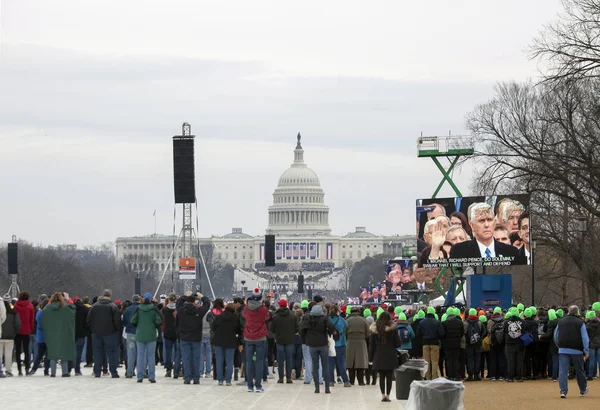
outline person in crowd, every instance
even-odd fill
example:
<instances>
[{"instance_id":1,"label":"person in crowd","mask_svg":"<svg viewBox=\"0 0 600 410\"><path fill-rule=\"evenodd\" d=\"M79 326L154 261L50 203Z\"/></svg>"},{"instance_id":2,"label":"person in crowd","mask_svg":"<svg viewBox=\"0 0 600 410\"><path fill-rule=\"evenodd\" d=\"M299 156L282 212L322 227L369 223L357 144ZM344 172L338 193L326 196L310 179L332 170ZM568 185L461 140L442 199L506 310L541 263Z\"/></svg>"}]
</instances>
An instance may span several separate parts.
<instances>
[{"instance_id":1,"label":"person in crowd","mask_svg":"<svg viewBox=\"0 0 600 410\"><path fill-rule=\"evenodd\" d=\"M536 342L525 346L524 365L524 371L525 379L530 380L536 380L536 372L538 365L536 361ZM534 308L530 307L524 309L524 332L532 335L534 341L538 340L538 322L535 318Z\"/></svg>"},{"instance_id":2,"label":"person in crowd","mask_svg":"<svg viewBox=\"0 0 600 410\"><path fill-rule=\"evenodd\" d=\"M288 307L286 300L282 299L278 301L278 307L270 323L270 331L274 334L277 352L278 376L279 376L278 383L283 383L285 374L286 383L290 384L293 383L292 378L292 371L293 363L292 358L294 350L294 340L295 336L299 331L299 322L296 316ZM285 373L284 370L284 363L285 365Z\"/></svg>"},{"instance_id":3,"label":"person in crowd","mask_svg":"<svg viewBox=\"0 0 600 410\"><path fill-rule=\"evenodd\" d=\"M379 373L380 387L383 402L390 402L389 394L391 393L393 371L397 366L397 350L402 344L397 331L397 324L393 322L388 312L382 312L379 316L374 324L370 326L371 334L369 348L369 360L373 365L373 369Z\"/></svg>"},{"instance_id":4,"label":"person in crowd","mask_svg":"<svg viewBox=\"0 0 600 410\"><path fill-rule=\"evenodd\" d=\"M473 308L469 309L467 320L464 323L464 331L466 339L466 349L467 359L468 377L465 381L481 381L481 377L479 376L482 342L483 338L487 335L487 328L480 322L476 309Z\"/></svg>"},{"instance_id":5,"label":"person in crowd","mask_svg":"<svg viewBox=\"0 0 600 410\"><path fill-rule=\"evenodd\" d=\"M137 357L136 328L131 322L134 313L139 307L141 303L141 296L137 294L132 296L132 304L124 310L122 317L122 324L125 329L126 335L126 349L127 355L126 374L125 378L133 378L135 374L135 368Z\"/></svg>"},{"instance_id":6,"label":"person in crowd","mask_svg":"<svg viewBox=\"0 0 600 410\"><path fill-rule=\"evenodd\" d=\"M557 343L559 350L559 376L560 398L566 398L568 391L568 375L570 366L574 367L578 385L581 396L586 396L589 390L584 369L584 361L589 358L589 339L585 324L579 317L579 308L575 305L571 305L568 310L568 315L559 321L556 332Z\"/></svg>"},{"instance_id":7,"label":"person in crowd","mask_svg":"<svg viewBox=\"0 0 600 410\"><path fill-rule=\"evenodd\" d=\"M60 359L62 370L62 377L70 377L69 361L74 362L76 353L75 342L75 331L76 305L66 303L65 296L60 292L56 292L52 296L41 317L41 325L47 348L47 356L50 361L50 365L51 377L56 377L57 363Z\"/></svg>"},{"instance_id":8,"label":"person in crowd","mask_svg":"<svg viewBox=\"0 0 600 410\"><path fill-rule=\"evenodd\" d=\"M109 289L105 289L102 295L94 305L89 309L87 320L88 326L92 334L94 358L94 366L93 371L95 377L100 378L103 356L108 356L108 365L112 378L120 378L117 371L118 361L118 338L120 334L121 324L121 319L119 309L111 300L112 293Z\"/></svg>"},{"instance_id":9,"label":"person in crowd","mask_svg":"<svg viewBox=\"0 0 600 410\"><path fill-rule=\"evenodd\" d=\"M323 307L319 304L315 304L311 309L310 313L301 325L301 335L306 344L310 349L310 356L312 360L312 369L319 369L319 361L321 365L323 377L325 384L325 393L330 394L330 378L326 376L329 374L329 350L328 346L329 340L328 336L333 334L335 330L335 326L328 317L324 315ZM315 389L315 393L320 393L320 388L319 379L316 374L314 378Z\"/></svg>"},{"instance_id":10,"label":"person in crowd","mask_svg":"<svg viewBox=\"0 0 600 410\"><path fill-rule=\"evenodd\" d=\"M225 307L223 299L218 298L213 301L212 309L203 317L203 322L202 326L203 332L202 342L200 356L201 356L199 373L206 378L210 377L213 364L216 364L216 358L212 353L211 339L212 337L211 325L215 318L223 312ZM217 376L215 371L214 378L216 381Z\"/></svg>"},{"instance_id":11,"label":"person in crowd","mask_svg":"<svg viewBox=\"0 0 600 410\"><path fill-rule=\"evenodd\" d=\"M534 339L535 350L534 363L534 375L536 379L546 379L548 376L548 357L549 343L541 337L547 332L548 324L548 317L547 312L543 309L539 309L534 312L537 314L537 338Z\"/></svg>"},{"instance_id":12,"label":"person in crowd","mask_svg":"<svg viewBox=\"0 0 600 410\"><path fill-rule=\"evenodd\" d=\"M424 358L429 364L428 370L426 376L427 381L438 377L438 366L440 346L440 341L445 335L445 331L442 325L435 317L435 309L431 306L427 308L427 313L424 319L418 324L417 335L420 336L423 342L423 354Z\"/></svg>"},{"instance_id":13,"label":"person in crowd","mask_svg":"<svg viewBox=\"0 0 600 410\"><path fill-rule=\"evenodd\" d=\"M32 369L29 374L33 375L36 372L43 360L44 370L44 375L49 377L50 367L50 362L47 356L47 346L45 341L44 334L43 330L41 326L41 318L43 314L44 309L48 304L50 299L47 298L42 300L40 304L40 308L36 314L36 341L38 345L36 356L33 363Z\"/></svg>"},{"instance_id":14,"label":"person in crowd","mask_svg":"<svg viewBox=\"0 0 600 410\"><path fill-rule=\"evenodd\" d=\"M13 377L12 371L14 340L19 333L21 326L21 320L20 315L10 306L10 297L5 297L0 303L2 306L0 309L0 322L2 322L0 328L0 378ZM2 370L1 357L4 357L5 364L3 372Z\"/></svg>"},{"instance_id":15,"label":"person in crowd","mask_svg":"<svg viewBox=\"0 0 600 410\"><path fill-rule=\"evenodd\" d=\"M411 326L416 337L412 341L412 348L409 353L412 358L418 359L423 358L423 343L422 336L418 330L421 322L425 317L425 312L422 310L420 310L413 316Z\"/></svg>"},{"instance_id":16,"label":"person in crowd","mask_svg":"<svg viewBox=\"0 0 600 410\"><path fill-rule=\"evenodd\" d=\"M480 365L479 370L481 379L485 378L485 369L489 369L490 355L490 336L487 332L487 323L488 319L484 311L480 309L479 314L479 320L484 328L486 332L486 336L482 340L482 345L480 357ZM487 378L491 380L491 377L488 370Z\"/></svg>"},{"instance_id":17,"label":"person in crowd","mask_svg":"<svg viewBox=\"0 0 600 410\"><path fill-rule=\"evenodd\" d=\"M81 376L81 363L86 339L89 334L89 330L87 324L87 317L89 310L80 298L76 297L74 299L74 303L76 311L75 320L75 346L76 350L75 361L75 376Z\"/></svg>"},{"instance_id":18,"label":"person in crowd","mask_svg":"<svg viewBox=\"0 0 600 410\"><path fill-rule=\"evenodd\" d=\"M369 385L376 385L377 383L377 371L374 370L370 361L369 365L365 373L366 384ZM375 318L371 315L370 315L365 318L369 327L375 323ZM369 332L369 337L367 340L367 348L369 348L370 344L370 329Z\"/></svg>"},{"instance_id":19,"label":"person in crowd","mask_svg":"<svg viewBox=\"0 0 600 410\"><path fill-rule=\"evenodd\" d=\"M147 367L148 370L148 381L151 383L156 383L155 368L155 355L157 334L157 330L161 327L163 319L160 313L152 302L153 298L152 294L148 292L144 294L143 301L134 312L131 318L131 325L137 329L135 334L137 355L136 361L137 365L137 383L143 382L144 374Z\"/></svg>"},{"instance_id":20,"label":"person in crowd","mask_svg":"<svg viewBox=\"0 0 600 410\"><path fill-rule=\"evenodd\" d=\"M588 373L588 381L592 380L597 374L597 372L600 367L600 320L594 310L590 310L586 316L589 320L586 324L586 328L589 340L589 348Z\"/></svg>"},{"instance_id":21,"label":"person in crowd","mask_svg":"<svg viewBox=\"0 0 600 410\"><path fill-rule=\"evenodd\" d=\"M85 359L81 358L87 363L83 367L89 368L93 368L93 356L92 335L90 330L88 326L88 335L85 342L84 353ZM84 296L82 299L84 304L88 309L88 315L89 311L93 304L88 296Z\"/></svg>"},{"instance_id":22,"label":"person in crowd","mask_svg":"<svg viewBox=\"0 0 600 410\"><path fill-rule=\"evenodd\" d=\"M460 317L460 312L458 308L450 307L447 311L447 315L446 320L441 324L444 328L444 336L442 339L442 344L446 357L446 375L448 379L458 381L460 376L459 373L459 356L461 345L461 340L463 337L465 332L463 323Z\"/></svg>"},{"instance_id":23,"label":"person in crowd","mask_svg":"<svg viewBox=\"0 0 600 410\"><path fill-rule=\"evenodd\" d=\"M245 345L244 349L246 354L246 379L248 392L256 392L260 393L264 392L262 386L264 367L265 347L268 331L266 322L271 318L268 310L262 303L262 293L260 289L255 288L252 295L248 299L247 304L242 313L244 326L243 333ZM255 355L255 365L253 364Z\"/></svg>"},{"instance_id":24,"label":"person in crowd","mask_svg":"<svg viewBox=\"0 0 600 410\"><path fill-rule=\"evenodd\" d=\"M29 299L29 294L26 292L21 292L18 297L17 301L14 305L14 310L19 314L21 321L21 328L15 339L15 350L18 372L18 376L23 376L22 366L23 362L20 354L24 354L25 375L29 377L30 373L31 357L29 353L30 349L29 346L31 333L35 330L34 324L35 318L34 308Z\"/></svg>"},{"instance_id":25,"label":"person in crowd","mask_svg":"<svg viewBox=\"0 0 600 410\"><path fill-rule=\"evenodd\" d=\"M346 329L347 345L347 351L346 364L349 374L349 383L353 386L358 378L358 386L365 386L365 371L369 366L367 340L370 336L369 326L366 320L360 312L360 308L352 306L350 315L347 320L348 325Z\"/></svg>"},{"instance_id":26,"label":"person in crowd","mask_svg":"<svg viewBox=\"0 0 600 410\"><path fill-rule=\"evenodd\" d=\"M302 367L303 359L302 340L299 333L299 326L297 331L294 336L294 350L293 354L294 370L294 376L296 380L302 380ZM295 306L299 306L295 309L295 313L298 323L302 323L301 322L304 312L296 302Z\"/></svg>"},{"instance_id":27,"label":"person in crowd","mask_svg":"<svg viewBox=\"0 0 600 410\"><path fill-rule=\"evenodd\" d=\"M224 381L227 386L231 386L234 362L234 354L238 344L238 335L241 334L241 327L235 309L234 303L228 303L222 313L215 316L211 323L212 339L211 343L214 348L216 360L216 369L218 385L223 386Z\"/></svg>"},{"instance_id":28,"label":"person in crowd","mask_svg":"<svg viewBox=\"0 0 600 410\"><path fill-rule=\"evenodd\" d=\"M504 351L504 319L502 315L502 309L496 306L490 319L487 323L487 327L490 346L488 373L492 381L503 380L506 376L506 359Z\"/></svg>"},{"instance_id":29,"label":"person in crowd","mask_svg":"<svg viewBox=\"0 0 600 410\"><path fill-rule=\"evenodd\" d=\"M340 309L336 304L330 306L329 313L331 322L334 324L335 328L333 335L335 343L335 349L336 353L335 357L329 357L329 374L331 385L335 385L334 371L337 370L338 375L344 384L344 387L351 387L346 370L346 346L347 340L346 335L346 331L348 324L345 319L340 316Z\"/></svg>"},{"instance_id":30,"label":"person in crowd","mask_svg":"<svg viewBox=\"0 0 600 410\"><path fill-rule=\"evenodd\" d=\"M505 353L507 361L507 382L515 382L513 381L522 382L523 380L524 350L523 341L520 339L524 332L524 322L520 317L517 309L511 308L507 314L504 324L504 331Z\"/></svg>"},{"instance_id":31,"label":"person in crowd","mask_svg":"<svg viewBox=\"0 0 600 410\"><path fill-rule=\"evenodd\" d=\"M415 333L407 320L404 312L401 311L397 313L397 330L402 344L401 349L404 350L408 350L408 351L412 349L412 341L415 337Z\"/></svg>"},{"instance_id":32,"label":"person in crowd","mask_svg":"<svg viewBox=\"0 0 600 410\"><path fill-rule=\"evenodd\" d=\"M269 299L263 301L263 305L266 307L270 317L266 322L267 330L267 336L265 349L265 353L263 375L263 381L266 382L270 379L274 379L274 363L276 351L275 340L274 335L270 329L270 323L272 319L275 312L275 307L271 303Z\"/></svg>"},{"instance_id":33,"label":"person in crowd","mask_svg":"<svg viewBox=\"0 0 600 410\"><path fill-rule=\"evenodd\" d=\"M174 356L177 357L179 352L179 347L175 322L176 302L177 298L175 294L171 293L166 301L166 305L160 310L163 317L163 323L162 330L164 339L165 353L164 363L166 371L165 377L171 378L174 365ZM177 379L179 374L181 364L181 360L175 361L175 373L174 378Z\"/></svg>"},{"instance_id":34,"label":"person in crowd","mask_svg":"<svg viewBox=\"0 0 600 410\"><path fill-rule=\"evenodd\" d=\"M548 309L548 319L549 319L546 333L542 335L537 335L541 340L547 342L549 345L549 352L550 356L549 365L549 376L554 383L558 380L559 368L559 364L558 347L555 342L554 335L556 328L558 324L558 320L555 309Z\"/></svg>"},{"instance_id":35,"label":"person in crowd","mask_svg":"<svg viewBox=\"0 0 600 410\"><path fill-rule=\"evenodd\" d=\"M210 302L208 298L204 296L201 297L202 306L200 306L196 298L190 294L190 296L186 296L183 305L176 310L176 326L180 341L180 348L183 361L184 377L184 384L189 384L193 381L194 384L199 384L200 375L199 371L200 355L200 346L202 339L202 320L204 316L210 308Z\"/></svg>"}]
</instances>

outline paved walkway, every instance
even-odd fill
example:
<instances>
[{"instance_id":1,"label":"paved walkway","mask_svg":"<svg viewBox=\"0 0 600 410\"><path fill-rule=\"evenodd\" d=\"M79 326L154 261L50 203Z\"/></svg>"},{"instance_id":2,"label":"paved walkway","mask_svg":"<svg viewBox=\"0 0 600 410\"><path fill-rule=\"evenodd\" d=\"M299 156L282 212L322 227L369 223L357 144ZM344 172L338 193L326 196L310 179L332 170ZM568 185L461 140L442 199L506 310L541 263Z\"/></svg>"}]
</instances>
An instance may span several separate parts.
<instances>
[{"instance_id":1,"label":"paved walkway","mask_svg":"<svg viewBox=\"0 0 600 410\"><path fill-rule=\"evenodd\" d=\"M396 393L392 391L392 403L382 403L380 399L379 386L354 386L350 388L334 387L331 394L324 394L324 385L320 394L314 394L314 386L295 381L294 385L277 384L274 378L263 384L265 393L248 393L245 387L236 386L228 387L219 387L213 379L201 379L200 385L183 385L183 380L165 379L162 366L158 366L157 384L151 384L145 379L143 383L137 383L135 379L125 379L123 369L119 369L122 377L116 380L106 376L99 378L93 377L89 368L82 369L84 374L82 377L56 378L44 377L41 369L33 376L0 379L0 395L2 403L21 403L29 408L44 408L51 403L62 403L69 408L86 402L94 408L114 409L151 408L155 409L165 405L169 408L184 408L191 405L195 408L210 409L259 409L272 408L293 410L327 408L339 410L344 408L361 409L404 409L403 403L394 399ZM17 374L15 365L14 374Z\"/></svg>"}]
</instances>

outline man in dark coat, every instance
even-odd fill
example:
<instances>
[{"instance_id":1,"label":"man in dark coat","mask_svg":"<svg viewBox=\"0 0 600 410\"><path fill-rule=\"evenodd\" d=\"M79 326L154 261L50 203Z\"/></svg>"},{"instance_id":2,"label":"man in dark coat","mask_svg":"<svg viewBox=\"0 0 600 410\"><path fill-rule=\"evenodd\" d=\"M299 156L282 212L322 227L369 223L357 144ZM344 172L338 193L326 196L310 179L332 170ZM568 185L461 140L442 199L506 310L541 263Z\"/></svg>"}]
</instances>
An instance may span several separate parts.
<instances>
[{"instance_id":1,"label":"man in dark coat","mask_svg":"<svg viewBox=\"0 0 600 410\"><path fill-rule=\"evenodd\" d=\"M75 325L75 344L76 348L75 367L75 376L81 376L81 361L86 338L90 333L87 323L87 317L89 310L89 308L85 306L82 300L75 296L74 300L74 304L76 308Z\"/></svg>"},{"instance_id":2,"label":"man in dark coat","mask_svg":"<svg viewBox=\"0 0 600 410\"><path fill-rule=\"evenodd\" d=\"M458 381L460 376L459 373L459 357L461 346L461 340L464 334L464 327L458 308L450 307L447 311L447 318L442 324L446 333L442 340L442 344L446 357L446 374L448 379Z\"/></svg>"},{"instance_id":3,"label":"man in dark coat","mask_svg":"<svg viewBox=\"0 0 600 410\"><path fill-rule=\"evenodd\" d=\"M103 356L107 354L110 373L113 378L119 378L117 367L119 363L118 350L118 339L121 328L121 319L118 307L111 301L112 293L109 289L106 289L96 303L90 308L87 318L87 324L92 334L94 358L94 376L98 378L100 377Z\"/></svg>"},{"instance_id":4,"label":"man in dark coat","mask_svg":"<svg viewBox=\"0 0 600 410\"><path fill-rule=\"evenodd\" d=\"M278 373L279 377L278 383L283 383L284 371L284 359L285 361L285 370L286 382L289 384L293 383L291 376L293 365L292 358L294 350L294 335L299 332L299 321L296 315L288 308L286 300L282 299L278 303L278 308L274 314L270 324L270 330L275 334L275 341L277 348Z\"/></svg>"},{"instance_id":5,"label":"man in dark coat","mask_svg":"<svg viewBox=\"0 0 600 410\"><path fill-rule=\"evenodd\" d=\"M435 317L435 309L431 306L427 308L427 313L425 317L419 324L417 332L417 337L421 336L423 343L423 356L429 363L426 379L430 380L438 378L438 367L440 348L440 341L445 335L445 331L443 326Z\"/></svg>"}]
</instances>

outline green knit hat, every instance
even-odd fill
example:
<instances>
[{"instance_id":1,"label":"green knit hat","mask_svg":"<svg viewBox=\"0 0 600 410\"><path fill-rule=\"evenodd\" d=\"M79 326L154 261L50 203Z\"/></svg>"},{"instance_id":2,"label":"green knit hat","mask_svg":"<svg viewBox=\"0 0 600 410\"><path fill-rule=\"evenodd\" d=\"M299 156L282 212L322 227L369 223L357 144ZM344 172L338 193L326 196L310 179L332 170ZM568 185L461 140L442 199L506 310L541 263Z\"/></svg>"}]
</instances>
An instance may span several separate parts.
<instances>
[{"instance_id":1,"label":"green knit hat","mask_svg":"<svg viewBox=\"0 0 600 410\"><path fill-rule=\"evenodd\" d=\"M442 320L441 320L442 322L446 321L447 317L448 314L446 313L445 312L442 316Z\"/></svg>"},{"instance_id":2,"label":"green knit hat","mask_svg":"<svg viewBox=\"0 0 600 410\"><path fill-rule=\"evenodd\" d=\"M477 310L474 308L470 308L468 314L470 316L477 316Z\"/></svg>"},{"instance_id":3,"label":"green knit hat","mask_svg":"<svg viewBox=\"0 0 600 410\"><path fill-rule=\"evenodd\" d=\"M484 315L480 315L479 317L479 321L485 323L487 322L487 317Z\"/></svg>"},{"instance_id":4,"label":"green knit hat","mask_svg":"<svg viewBox=\"0 0 600 410\"><path fill-rule=\"evenodd\" d=\"M427 308L427 314L435 314L436 312L434 307L431 306Z\"/></svg>"},{"instance_id":5,"label":"green knit hat","mask_svg":"<svg viewBox=\"0 0 600 410\"><path fill-rule=\"evenodd\" d=\"M502 314L502 308L498 306L496 308L495 306L493 313L496 314Z\"/></svg>"},{"instance_id":6,"label":"green knit hat","mask_svg":"<svg viewBox=\"0 0 600 410\"><path fill-rule=\"evenodd\" d=\"M309 304L309 301L307 300L302 300L300 305L302 309L308 308Z\"/></svg>"},{"instance_id":7,"label":"green knit hat","mask_svg":"<svg viewBox=\"0 0 600 410\"><path fill-rule=\"evenodd\" d=\"M519 315L520 312L519 312L518 308L514 307L511 307L509 310L509 311L511 314L512 315Z\"/></svg>"},{"instance_id":8,"label":"green knit hat","mask_svg":"<svg viewBox=\"0 0 600 410\"><path fill-rule=\"evenodd\" d=\"M519 311L523 311L524 309L524 305L521 303L520 302L517 306L517 308Z\"/></svg>"},{"instance_id":9,"label":"green knit hat","mask_svg":"<svg viewBox=\"0 0 600 410\"><path fill-rule=\"evenodd\" d=\"M394 310L394 312L397 316L403 312L403 310L401 306L396 306Z\"/></svg>"},{"instance_id":10,"label":"green knit hat","mask_svg":"<svg viewBox=\"0 0 600 410\"><path fill-rule=\"evenodd\" d=\"M532 312L532 314L533 316L537 315L537 311L536 307L532 306L529 307L529 308Z\"/></svg>"},{"instance_id":11,"label":"green knit hat","mask_svg":"<svg viewBox=\"0 0 600 410\"><path fill-rule=\"evenodd\" d=\"M524 311L524 316L528 318L532 318L531 317L533 313L531 309L530 308L526 308Z\"/></svg>"},{"instance_id":12,"label":"green knit hat","mask_svg":"<svg viewBox=\"0 0 600 410\"><path fill-rule=\"evenodd\" d=\"M562 309L558 309L556 312L557 316L561 318L564 316L564 311Z\"/></svg>"},{"instance_id":13,"label":"green knit hat","mask_svg":"<svg viewBox=\"0 0 600 410\"><path fill-rule=\"evenodd\" d=\"M586 313L586 319L592 319L592 318L596 317L596 315L595 311L591 310Z\"/></svg>"},{"instance_id":14,"label":"green knit hat","mask_svg":"<svg viewBox=\"0 0 600 410\"><path fill-rule=\"evenodd\" d=\"M402 312L401 311L398 315L398 320L405 321L406 319L406 315Z\"/></svg>"},{"instance_id":15,"label":"green knit hat","mask_svg":"<svg viewBox=\"0 0 600 410\"><path fill-rule=\"evenodd\" d=\"M460 316L460 310L458 308L452 307L454 308L450 308L451 312L450 314L452 315L459 316Z\"/></svg>"},{"instance_id":16,"label":"green knit hat","mask_svg":"<svg viewBox=\"0 0 600 410\"><path fill-rule=\"evenodd\" d=\"M600 301L593 303L592 308L595 311L600 311Z\"/></svg>"},{"instance_id":17,"label":"green knit hat","mask_svg":"<svg viewBox=\"0 0 600 410\"><path fill-rule=\"evenodd\" d=\"M346 308L346 314L349 315L351 314L352 306L350 305L349 304Z\"/></svg>"},{"instance_id":18,"label":"green knit hat","mask_svg":"<svg viewBox=\"0 0 600 410\"><path fill-rule=\"evenodd\" d=\"M419 310L419 312L417 314L417 318L425 318L425 312L423 310Z\"/></svg>"},{"instance_id":19,"label":"green knit hat","mask_svg":"<svg viewBox=\"0 0 600 410\"><path fill-rule=\"evenodd\" d=\"M556 311L553 309L549 309L548 312L548 317L550 321L558 319L557 318Z\"/></svg>"},{"instance_id":20,"label":"green knit hat","mask_svg":"<svg viewBox=\"0 0 600 410\"><path fill-rule=\"evenodd\" d=\"M509 310L505 315L505 319L508 319L513 316L513 313Z\"/></svg>"},{"instance_id":21,"label":"green knit hat","mask_svg":"<svg viewBox=\"0 0 600 410\"><path fill-rule=\"evenodd\" d=\"M439 318L437 313L434 314L435 319L439 321Z\"/></svg>"},{"instance_id":22,"label":"green knit hat","mask_svg":"<svg viewBox=\"0 0 600 410\"><path fill-rule=\"evenodd\" d=\"M376 312L376 318L378 319L381 314L385 311L383 308L379 307Z\"/></svg>"},{"instance_id":23,"label":"green knit hat","mask_svg":"<svg viewBox=\"0 0 600 410\"><path fill-rule=\"evenodd\" d=\"M372 313L370 309L369 308L365 308L364 313L363 311L363 315L366 319L366 317L371 317L372 315Z\"/></svg>"}]
</instances>

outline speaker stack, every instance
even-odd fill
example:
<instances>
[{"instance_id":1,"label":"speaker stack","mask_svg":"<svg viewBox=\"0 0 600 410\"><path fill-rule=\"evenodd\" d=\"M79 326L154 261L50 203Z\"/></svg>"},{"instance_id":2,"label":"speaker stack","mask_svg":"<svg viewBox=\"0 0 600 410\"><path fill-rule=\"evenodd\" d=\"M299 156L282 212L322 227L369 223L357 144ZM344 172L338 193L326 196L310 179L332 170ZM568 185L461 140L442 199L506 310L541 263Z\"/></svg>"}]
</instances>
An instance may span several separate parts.
<instances>
[{"instance_id":1,"label":"speaker stack","mask_svg":"<svg viewBox=\"0 0 600 410\"><path fill-rule=\"evenodd\" d=\"M189 124L185 123L183 127L183 135L173 137L173 152L174 174L174 185L175 203L188 204L196 202L195 185L195 172L194 149L194 135L186 135L186 124L189 130Z\"/></svg>"},{"instance_id":2,"label":"speaker stack","mask_svg":"<svg viewBox=\"0 0 600 410\"><path fill-rule=\"evenodd\" d=\"M14 275L18 275L18 243L12 242L8 244L8 253L7 257L8 263L8 274Z\"/></svg>"},{"instance_id":3,"label":"speaker stack","mask_svg":"<svg viewBox=\"0 0 600 410\"><path fill-rule=\"evenodd\" d=\"M275 265L275 235L265 235L265 266L270 267L274 267Z\"/></svg>"}]
</instances>

